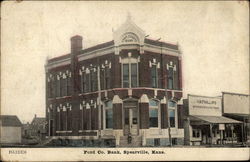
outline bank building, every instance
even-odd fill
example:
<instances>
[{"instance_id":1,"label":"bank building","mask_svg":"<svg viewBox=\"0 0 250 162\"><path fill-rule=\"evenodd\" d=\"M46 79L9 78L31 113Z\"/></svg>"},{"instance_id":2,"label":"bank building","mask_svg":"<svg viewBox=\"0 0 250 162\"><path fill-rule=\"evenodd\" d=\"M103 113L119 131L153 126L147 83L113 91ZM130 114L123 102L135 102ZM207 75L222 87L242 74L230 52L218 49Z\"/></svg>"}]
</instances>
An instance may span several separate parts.
<instances>
[{"instance_id":1,"label":"bank building","mask_svg":"<svg viewBox=\"0 0 250 162\"><path fill-rule=\"evenodd\" d=\"M84 40L81 36L77 35L70 38L71 46L71 53L53 58L47 60L45 67L46 75L46 113L48 137L52 139L59 139L62 143L88 145L92 146L97 145L132 146L157 146L180 145L184 144L183 114L182 97L182 56L178 44L173 44L147 38L146 33L134 23L129 15L126 21L117 30L113 31L113 40L84 49L82 47Z\"/></svg>"}]
</instances>

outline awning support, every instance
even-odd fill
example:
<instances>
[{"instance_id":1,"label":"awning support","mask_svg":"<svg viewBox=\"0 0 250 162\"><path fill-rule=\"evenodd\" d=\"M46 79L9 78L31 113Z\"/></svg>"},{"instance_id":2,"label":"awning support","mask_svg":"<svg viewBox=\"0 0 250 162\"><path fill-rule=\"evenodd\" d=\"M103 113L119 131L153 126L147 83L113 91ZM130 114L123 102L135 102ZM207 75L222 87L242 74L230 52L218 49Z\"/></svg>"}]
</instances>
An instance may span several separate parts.
<instances>
[{"instance_id":1,"label":"awning support","mask_svg":"<svg viewBox=\"0 0 250 162\"><path fill-rule=\"evenodd\" d=\"M213 138L212 129L213 125L211 123L210 126L210 136L211 138L210 145L212 145Z\"/></svg>"}]
</instances>

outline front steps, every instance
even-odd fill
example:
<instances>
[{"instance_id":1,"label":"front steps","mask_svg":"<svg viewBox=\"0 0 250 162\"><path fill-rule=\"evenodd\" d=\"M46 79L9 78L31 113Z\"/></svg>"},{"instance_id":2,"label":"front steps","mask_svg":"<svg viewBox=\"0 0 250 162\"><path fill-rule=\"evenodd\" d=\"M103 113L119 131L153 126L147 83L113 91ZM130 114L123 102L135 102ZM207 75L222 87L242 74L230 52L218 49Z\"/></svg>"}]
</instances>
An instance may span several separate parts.
<instances>
[{"instance_id":1,"label":"front steps","mask_svg":"<svg viewBox=\"0 0 250 162\"><path fill-rule=\"evenodd\" d=\"M129 136L122 136L120 138L120 142L119 146L122 147L138 147L142 146L142 136L130 136L131 137L129 140Z\"/></svg>"}]
</instances>

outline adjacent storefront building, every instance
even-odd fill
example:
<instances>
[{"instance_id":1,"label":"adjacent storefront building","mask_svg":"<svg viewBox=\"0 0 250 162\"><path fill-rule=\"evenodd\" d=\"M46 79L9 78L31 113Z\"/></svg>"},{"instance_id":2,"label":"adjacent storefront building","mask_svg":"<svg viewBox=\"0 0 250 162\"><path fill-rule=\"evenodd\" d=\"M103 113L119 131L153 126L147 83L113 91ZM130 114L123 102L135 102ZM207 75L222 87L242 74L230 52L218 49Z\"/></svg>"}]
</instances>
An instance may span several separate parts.
<instances>
[{"instance_id":1,"label":"adjacent storefront building","mask_svg":"<svg viewBox=\"0 0 250 162\"><path fill-rule=\"evenodd\" d=\"M219 144L236 143L237 141L236 139L228 138L231 134L235 134L234 127L242 127L242 122L229 118L222 116L222 97L209 97L193 95L188 95L188 99L183 100L184 104L184 137L185 135L184 141L185 145L206 145L206 144L210 145Z\"/></svg>"},{"instance_id":2,"label":"adjacent storefront building","mask_svg":"<svg viewBox=\"0 0 250 162\"><path fill-rule=\"evenodd\" d=\"M249 99L249 95L243 94L241 94L224 92L222 94L222 102L223 107L222 112L223 112L223 116L237 120L241 121L243 124L243 130L241 131L242 128L240 127L235 127L235 134L233 134L233 136L235 139L238 135L238 141L244 142L250 142L250 114ZM243 135L242 133L243 131Z\"/></svg>"}]
</instances>

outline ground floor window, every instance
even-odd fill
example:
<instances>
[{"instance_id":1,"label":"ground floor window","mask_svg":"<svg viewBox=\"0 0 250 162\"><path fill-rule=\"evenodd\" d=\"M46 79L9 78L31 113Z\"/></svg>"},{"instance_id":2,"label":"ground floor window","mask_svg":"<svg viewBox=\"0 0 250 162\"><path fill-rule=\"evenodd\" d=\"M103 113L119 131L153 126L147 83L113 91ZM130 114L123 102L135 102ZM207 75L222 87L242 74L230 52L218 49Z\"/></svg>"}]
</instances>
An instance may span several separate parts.
<instances>
[{"instance_id":1,"label":"ground floor window","mask_svg":"<svg viewBox=\"0 0 250 162\"><path fill-rule=\"evenodd\" d=\"M200 130L196 129L193 129L193 133L192 133L194 138L199 138L200 136Z\"/></svg>"},{"instance_id":2,"label":"ground floor window","mask_svg":"<svg viewBox=\"0 0 250 162\"><path fill-rule=\"evenodd\" d=\"M109 101L105 102L105 127L106 129L110 129L113 128L113 114L112 101Z\"/></svg>"},{"instance_id":3,"label":"ground floor window","mask_svg":"<svg viewBox=\"0 0 250 162\"><path fill-rule=\"evenodd\" d=\"M169 117L170 127L176 127L176 103L172 101L169 101L168 104L168 109Z\"/></svg>"},{"instance_id":4,"label":"ground floor window","mask_svg":"<svg viewBox=\"0 0 250 162\"><path fill-rule=\"evenodd\" d=\"M149 105L149 127L157 127L160 125L158 124L159 118L158 120L159 116L158 118L159 112L158 113L159 109L159 102L155 100L150 100Z\"/></svg>"}]
</instances>

